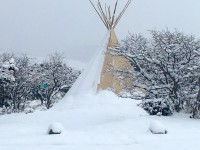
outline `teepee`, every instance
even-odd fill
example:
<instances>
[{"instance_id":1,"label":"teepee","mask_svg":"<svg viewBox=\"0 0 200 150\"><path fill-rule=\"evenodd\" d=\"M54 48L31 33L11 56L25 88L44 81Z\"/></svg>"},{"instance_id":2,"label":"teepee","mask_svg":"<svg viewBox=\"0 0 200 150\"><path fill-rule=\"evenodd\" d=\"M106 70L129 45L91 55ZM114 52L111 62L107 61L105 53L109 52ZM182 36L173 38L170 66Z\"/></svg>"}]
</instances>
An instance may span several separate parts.
<instances>
[{"instance_id":1,"label":"teepee","mask_svg":"<svg viewBox=\"0 0 200 150\"><path fill-rule=\"evenodd\" d=\"M104 53L104 60L102 68L100 73L99 82L97 86L97 91L102 90L110 89L116 93L119 93L123 91L124 87L125 84L129 84L129 80L120 80L119 78L116 70L130 70L131 66L125 58L120 56L116 56L112 54L111 49L118 44L119 44L117 37L114 30L117 25L125 12L130 4L132 0L128 0L126 4L122 10L117 16L116 14L117 12L118 0L116 1L113 12L111 12L111 7L105 4L105 9L102 5L99 0L98 1L97 6L95 6L93 2L89 0L93 7L96 12L105 26L109 32L109 35L106 50Z\"/></svg>"}]
</instances>

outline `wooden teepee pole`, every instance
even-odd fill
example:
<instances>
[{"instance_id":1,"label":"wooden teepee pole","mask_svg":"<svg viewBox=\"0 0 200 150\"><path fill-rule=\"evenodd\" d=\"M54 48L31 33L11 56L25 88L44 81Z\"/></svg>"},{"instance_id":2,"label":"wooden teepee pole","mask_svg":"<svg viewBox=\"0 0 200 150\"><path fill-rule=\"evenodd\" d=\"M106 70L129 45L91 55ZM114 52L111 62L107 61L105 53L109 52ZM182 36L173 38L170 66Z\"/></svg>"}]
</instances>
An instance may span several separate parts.
<instances>
[{"instance_id":1,"label":"wooden teepee pole","mask_svg":"<svg viewBox=\"0 0 200 150\"><path fill-rule=\"evenodd\" d=\"M107 24L108 24L109 29L107 30L109 30L111 25L110 24L110 23L103 10L101 4L99 0L98 1L98 6L97 4L99 11Z\"/></svg>"},{"instance_id":2,"label":"wooden teepee pole","mask_svg":"<svg viewBox=\"0 0 200 150\"><path fill-rule=\"evenodd\" d=\"M98 0L97 7L95 7L95 6L92 1L93 0L89 0L95 10L102 21L108 30L111 30L112 28L114 29L123 15L130 4L132 0L128 0L122 11L120 12L117 18L115 17L118 4L118 0L116 0L115 6L112 14L111 15L110 6L107 7L105 3L105 9L104 11L100 2L100 0Z\"/></svg>"},{"instance_id":3,"label":"wooden teepee pole","mask_svg":"<svg viewBox=\"0 0 200 150\"><path fill-rule=\"evenodd\" d=\"M108 30L109 30L109 28L105 20L104 20L99 12L94 5L91 0L89 0L91 4L95 10L102 21Z\"/></svg>"},{"instance_id":4,"label":"wooden teepee pole","mask_svg":"<svg viewBox=\"0 0 200 150\"><path fill-rule=\"evenodd\" d=\"M113 25L114 22L115 16L115 15L117 8L118 0L117 0L115 4L115 7L113 13L112 20L111 24L113 28L114 23Z\"/></svg>"},{"instance_id":5,"label":"wooden teepee pole","mask_svg":"<svg viewBox=\"0 0 200 150\"><path fill-rule=\"evenodd\" d=\"M114 29L116 26L119 22L121 18L127 9L130 4L131 4L131 0L129 0L126 4L124 8L116 19L115 23L114 24Z\"/></svg>"}]
</instances>

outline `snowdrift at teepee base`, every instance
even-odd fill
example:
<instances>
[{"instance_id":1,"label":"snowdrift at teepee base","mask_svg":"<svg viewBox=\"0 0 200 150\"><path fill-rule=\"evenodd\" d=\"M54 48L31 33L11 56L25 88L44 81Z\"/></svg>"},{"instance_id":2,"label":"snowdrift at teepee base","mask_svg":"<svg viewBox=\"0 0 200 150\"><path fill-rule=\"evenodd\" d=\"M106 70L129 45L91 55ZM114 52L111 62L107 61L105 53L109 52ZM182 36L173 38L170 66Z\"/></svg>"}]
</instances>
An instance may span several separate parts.
<instances>
[{"instance_id":1,"label":"snowdrift at teepee base","mask_svg":"<svg viewBox=\"0 0 200 150\"><path fill-rule=\"evenodd\" d=\"M50 112L53 112L54 114L61 113L65 114L69 111L75 111L77 110L81 118L77 118L78 120L83 117L80 113L80 112L94 115L96 112L98 115L105 114L113 116L113 114L127 116L134 116L147 115L147 113L140 107L138 107L138 104L142 101L138 101L131 99L128 98L126 99L119 97L114 93L110 91L106 90L103 91L101 91L97 94L94 94L89 92L81 95L67 97L62 100L51 109L50 108ZM98 117L96 115L96 122ZM62 123L64 122L60 121L58 121ZM57 121L59 120L55 120L53 121ZM92 120L89 121L93 121L93 118Z\"/></svg>"},{"instance_id":2,"label":"snowdrift at teepee base","mask_svg":"<svg viewBox=\"0 0 200 150\"><path fill-rule=\"evenodd\" d=\"M99 84L100 80L100 76L104 61L105 53L107 49L107 47L109 36L109 31L105 36L102 42L103 43L99 50L96 53L87 66L75 82L66 95L59 103L54 106L56 108L62 108L65 103L69 103L66 105L70 105L70 101L77 101L80 99L82 99L83 95L87 95L94 96L97 94L97 85Z\"/></svg>"}]
</instances>

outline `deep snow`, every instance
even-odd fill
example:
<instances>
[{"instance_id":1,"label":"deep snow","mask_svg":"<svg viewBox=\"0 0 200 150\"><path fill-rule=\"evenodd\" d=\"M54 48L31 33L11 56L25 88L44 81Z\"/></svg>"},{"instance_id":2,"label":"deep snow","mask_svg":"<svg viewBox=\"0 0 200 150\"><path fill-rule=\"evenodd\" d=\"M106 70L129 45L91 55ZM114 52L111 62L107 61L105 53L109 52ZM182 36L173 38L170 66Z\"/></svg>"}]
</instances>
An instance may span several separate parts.
<instances>
[{"instance_id":1,"label":"deep snow","mask_svg":"<svg viewBox=\"0 0 200 150\"><path fill-rule=\"evenodd\" d=\"M129 99L122 99L109 92L103 92L96 95L92 95L88 94L69 99L66 99L59 103L51 110L42 112L38 112L31 114L14 114L2 116L0 118L0 150L46 150L44 149L53 150L64 150L68 149L73 150L131 150L153 150L157 149L168 150L185 150L190 149L195 150L199 150L200 146L199 140L200 136L200 120L189 119L188 116L181 114L175 114L174 116L168 117L149 116L137 105L140 101ZM167 128L169 132L165 135L160 135L152 134L149 130L149 125L152 120L157 120L163 123ZM48 135L47 132L48 126L55 122L62 124L66 131L60 135Z\"/></svg>"}]
</instances>

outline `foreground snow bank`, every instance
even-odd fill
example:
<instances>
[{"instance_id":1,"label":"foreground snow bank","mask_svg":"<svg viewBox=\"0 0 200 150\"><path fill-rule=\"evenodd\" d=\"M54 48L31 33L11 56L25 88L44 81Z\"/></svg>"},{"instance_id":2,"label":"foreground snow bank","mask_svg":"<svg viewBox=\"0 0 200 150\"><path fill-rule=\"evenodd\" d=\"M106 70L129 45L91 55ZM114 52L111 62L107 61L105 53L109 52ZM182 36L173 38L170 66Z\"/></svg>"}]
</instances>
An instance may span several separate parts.
<instances>
[{"instance_id":1,"label":"foreground snow bank","mask_svg":"<svg viewBox=\"0 0 200 150\"><path fill-rule=\"evenodd\" d=\"M155 121L151 121L149 128L150 131L154 134L167 134L167 130L164 124L160 123L162 122L157 121L153 120Z\"/></svg>"},{"instance_id":2,"label":"foreground snow bank","mask_svg":"<svg viewBox=\"0 0 200 150\"><path fill-rule=\"evenodd\" d=\"M199 141L200 137L200 121L198 120L189 119L188 116L182 116L179 114L175 114L170 117L149 116L142 108L136 105L141 101L137 101L130 99L119 98L111 92L102 92L96 95L86 94L69 98L71 99L66 98L60 103L59 103L49 111L37 112L30 114L15 114L0 116L0 150L42 150L46 149L51 150L95 150L153 150L158 149L167 150L171 150L175 149L182 150L190 149L195 150L199 150L200 145ZM158 120L169 128L170 134L163 136L152 134L146 132L149 127L150 120ZM59 122L65 129L67 134L64 132L58 135L50 136L46 133L48 126L54 122ZM60 129L60 127L56 127L56 129Z\"/></svg>"}]
</instances>

